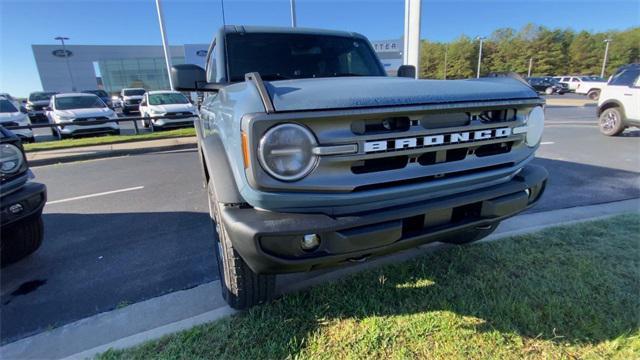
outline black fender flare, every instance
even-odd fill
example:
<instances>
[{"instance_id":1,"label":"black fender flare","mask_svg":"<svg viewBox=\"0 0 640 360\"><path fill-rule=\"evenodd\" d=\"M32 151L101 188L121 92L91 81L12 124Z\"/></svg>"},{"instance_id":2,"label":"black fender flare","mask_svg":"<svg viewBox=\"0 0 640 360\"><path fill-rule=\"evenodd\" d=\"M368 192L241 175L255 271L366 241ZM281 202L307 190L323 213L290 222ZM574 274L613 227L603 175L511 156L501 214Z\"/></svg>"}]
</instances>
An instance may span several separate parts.
<instances>
[{"instance_id":1,"label":"black fender flare","mask_svg":"<svg viewBox=\"0 0 640 360\"><path fill-rule=\"evenodd\" d=\"M231 166L229 162L223 145L219 135L216 133L205 137L198 133L199 143L198 148L204 170L205 176L207 181L211 180L217 201L226 204L237 204L246 203L242 197L239 191L234 178Z\"/></svg>"},{"instance_id":2,"label":"black fender flare","mask_svg":"<svg viewBox=\"0 0 640 360\"><path fill-rule=\"evenodd\" d=\"M605 101L602 105L601 104L598 108L597 115L600 116L604 110L605 110L612 107L616 107L620 108L623 118L626 118L624 107L622 103L617 100L613 99Z\"/></svg>"}]
</instances>

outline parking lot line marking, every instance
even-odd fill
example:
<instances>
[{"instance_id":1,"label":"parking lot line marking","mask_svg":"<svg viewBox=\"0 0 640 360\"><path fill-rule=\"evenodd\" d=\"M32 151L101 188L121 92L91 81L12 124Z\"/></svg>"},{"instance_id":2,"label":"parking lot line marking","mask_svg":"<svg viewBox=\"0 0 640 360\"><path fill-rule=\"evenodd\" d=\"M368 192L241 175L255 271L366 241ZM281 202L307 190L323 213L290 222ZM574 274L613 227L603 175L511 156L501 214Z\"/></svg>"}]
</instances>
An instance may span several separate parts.
<instances>
[{"instance_id":1,"label":"parking lot line marking","mask_svg":"<svg viewBox=\"0 0 640 360\"><path fill-rule=\"evenodd\" d=\"M539 144L544 145L548 145L555 144L555 142L554 142L548 141L550 142L542 142Z\"/></svg>"},{"instance_id":2,"label":"parking lot line marking","mask_svg":"<svg viewBox=\"0 0 640 360\"><path fill-rule=\"evenodd\" d=\"M144 188L144 186L138 186L136 187L128 188L110 191L92 194L79 196L70 198L57 200L53 201L48 201L47 204L49 205L53 204L66 202L78 200L89 198L102 196L107 195L124 192L139 190Z\"/></svg>"}]
</instances>

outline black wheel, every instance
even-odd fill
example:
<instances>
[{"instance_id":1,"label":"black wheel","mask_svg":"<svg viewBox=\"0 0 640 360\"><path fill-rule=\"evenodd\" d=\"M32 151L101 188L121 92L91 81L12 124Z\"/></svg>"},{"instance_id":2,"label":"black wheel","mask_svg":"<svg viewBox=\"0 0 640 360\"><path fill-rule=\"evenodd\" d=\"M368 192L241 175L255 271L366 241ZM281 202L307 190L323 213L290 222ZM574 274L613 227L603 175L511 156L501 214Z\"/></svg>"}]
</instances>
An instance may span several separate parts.
<instances>
[{"instance_id":1,"label":"black wheel","mask_svg":"<svg viewBox=\"0 0 640 360\"><path fill-rule=\"evenodd\" d=\"M460 245L474 242L480 240L494 232L497 227L499 223L495 223L484 228L478 228L460 233L456 236L443 241L443 242Z\"/></svg>"},{"instance_id":2,"label":"black wheel","mask_svg":"<svg viewBox=\"0 0 640 360\"><path fill-rule=\"evenodd\" d=\"M618 135L623 132L625 128L622 113L618 107L614 107L606 109L602 112L599 118L599 127L602 134L609 136L614 136Z\"/></svg>"},{"instance_id":3,"label":"black wheel","mask_svg":"<svg viewBox=\"0 0 640 360\"><path fill-rule=\"evenodd\" d=\"M111 135L119 135L121 134L121 130L119 129L115 130L114 129L111 133Z\"/></svg>"},{"instance_id":4,"label":"black wheel","mask_svg":"<svg viewBox=\"0 0 640 360\"><path fill-rule=\"evenodd\" d=\"M7 229L3 229L2 238L0 245L0 254L2 266L4 266L17 261L33 253L41 246L44 232L43 222L41 216L36 217L38 218L25 219L9 225Z\"/></svg>"},{"instance_id":5,"label":"black wheel","mask_svg":"<svg viewBox=\"0 0 640 360\"><path fill-rule=\"evenodd\" d=\"M150 120L146 119L142 121L143 123L143 127L145 128L149 128L150 124ZM148 116L145 116L145 118L148 118Z\"/></svg>"},{"instance_id":6,"label":"black wheel","mask_svg":"<svg viewBox=\"0 0 640 360\"><path fill-rule=\"evenodd\" d=\"M600 91L598 90L591 90L587 93L587 97L591 100L598 100L600 95Z\"/></svg>"},{"instance_id":7,"label":"black wheel","mask_svg":"<svg viewBox=\"0 0 640 360\"><path fill-rule=\"evenodd\" d=\"M554 91L553 87L547 87L544 92L545 92L546 95L551 95L555 92Z\"/></svg>"},{"instance_id":8,"label":"black wheel","mask_svg":"<svg viewBox=\"0 0 640 360\"><path fill-rule=\"evenodd\" d=\"M254 273L235 250L232 243L228 237L226 230L223 223L219 221L219 205L215 199L212 185L210 180L208 188L209 190L209 200L210 214L214 228L218 235L214 249L215 254L221 281L221 288L223 297L228 304L233 308L242 310L268 301L272 298L275 291L275 275L263 275Z\"/></svg>"}]
</instances>

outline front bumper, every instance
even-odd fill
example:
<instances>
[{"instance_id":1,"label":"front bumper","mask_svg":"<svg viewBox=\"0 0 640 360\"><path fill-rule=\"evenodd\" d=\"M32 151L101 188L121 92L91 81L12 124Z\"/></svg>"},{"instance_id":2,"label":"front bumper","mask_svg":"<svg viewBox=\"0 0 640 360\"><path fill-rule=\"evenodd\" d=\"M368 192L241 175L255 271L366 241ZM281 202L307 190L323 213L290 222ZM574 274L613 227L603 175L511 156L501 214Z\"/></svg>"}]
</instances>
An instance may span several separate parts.
<instances>
[{"instance_id":1,"label":"front bumper","mask_svg":"<svg viewBox=\"0 0 640 360\"><path fill-rule=\"evenodd\" d=\"M0 200L0 223L2 227L6 226L19 220L31 217L36 217L40 215L46 202L46 186L42 183L28 182L21 188L4 196ZM20 212L15 210L21 208Z\"/></svg>"},{"instance_id":2,"label":"front bumper","mask_svg":"<svg viewBox=\"0 0 640 360\"><path fill-rule=\"evenodd\" d=\"M166 128L173 127L194 126L194 121L198 118L194 116L194 117L190 118L170 119L162 119L152 120L154 126Z\"/></svg>"},{"instance_id":3,"label":"front bumper","mask_svg":"<svg viewBox=\"0 0 640 360\"><path fill-rule=\"evenodd\" d=\"M535 204L543 193L548 173L544 168L529 164L509 182L481 189L397 207L346 216L332 217L322 214L278 213L247 208L225 207L221 210L221 219L235 248L253 271L257 273L279 273L304 271L398 251L431 242L440 241L458 236L467 231L494 224L518 213ZM318 234L321 240L320 246L314 252L307 252L301 249L300 244L304 234Z\"/></svg>"},{"instance_id":4,"label":"front bumper","mask_svg":"<svg viewBox=\"0 0 640 360\"><path fill-rule=\"evenodd\" d=\"M58 128L62 134L69 135L80 134L101 133L114 131L119 129L119 125L114 122L107 123L96 125L73 125L61 124Z\"/></svg>"}]
</instances>

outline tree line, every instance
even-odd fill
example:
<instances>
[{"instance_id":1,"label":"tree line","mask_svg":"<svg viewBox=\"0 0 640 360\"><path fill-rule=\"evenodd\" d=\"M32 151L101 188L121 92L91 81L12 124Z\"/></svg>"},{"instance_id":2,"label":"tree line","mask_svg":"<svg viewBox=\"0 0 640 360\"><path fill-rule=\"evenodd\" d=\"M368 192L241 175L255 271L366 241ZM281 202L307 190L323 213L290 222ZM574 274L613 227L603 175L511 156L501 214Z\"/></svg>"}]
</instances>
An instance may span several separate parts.
<instances>
[{"instance_id":1,"label":"tree line","mask_svg":"<svg viewBox=\"0 0 640 360\"><path fill-rule=\"evenodd\" d=\"M496 30L484 40L482 51L481 76L494 72L515 72L523 76L527 76L530 60L532 67L531 76L564 75L600 75L605 49L605 39L611 39L605 76L610 76L619 66L640 61L640 26L623 31L613 31L594 33L584 31L576 32L570 29L553 29L529 24L518 31L508 27ZM438 79L470 78L476 76L479 45L479 41L464 35L449 43L421 40L419 77Z\"/></svg>"}]
</instances>

